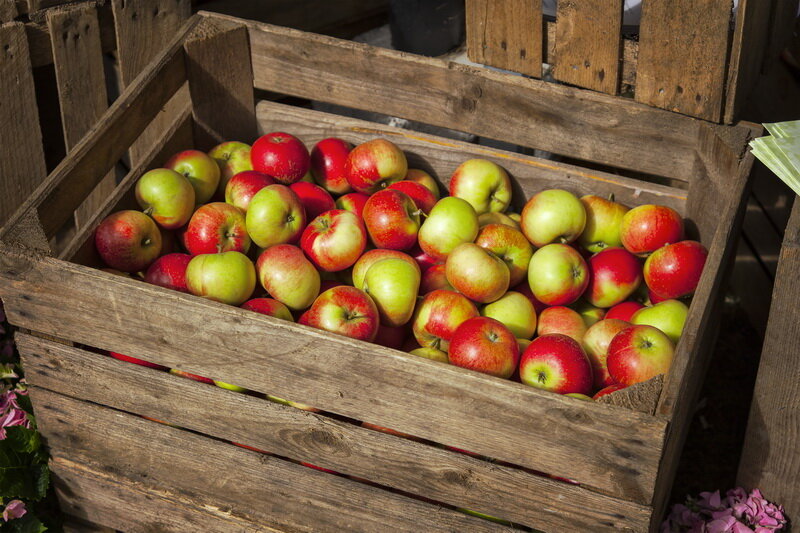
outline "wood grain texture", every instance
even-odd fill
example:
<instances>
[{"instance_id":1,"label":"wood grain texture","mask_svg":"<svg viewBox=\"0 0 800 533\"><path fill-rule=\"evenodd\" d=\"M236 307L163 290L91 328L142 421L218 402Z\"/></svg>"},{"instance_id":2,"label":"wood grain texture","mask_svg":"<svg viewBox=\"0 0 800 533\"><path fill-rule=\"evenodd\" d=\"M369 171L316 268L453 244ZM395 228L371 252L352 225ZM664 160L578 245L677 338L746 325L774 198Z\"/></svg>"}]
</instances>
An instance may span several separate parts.
<instances>
[{"instance_id":1,"label":"wood grain texture","mask_svg":"<svg viewBox=\"0 0 800 533\"><path fill-rule=\"evenodd\" d=\"M4 226L21 202L31 194L47 175L37 106L35 98L35 88L31 69L28 45L23 24L14 22L0 26L0 125L0 192L0 229Z\"/></svg>"},{"instance_id":2,"label":"wood grain texture","mask_svg":"<svg viewBox=\"0 0 800 533\"><path fill-rule=\"evenodd\" d=\"M47 25L50 32L65 143L68 152L84 136L99 119L108 107L99 25L94 1L63 8L49 9L46 14ZM116 186L115 175L113 170L102 179L75 213L75 226L79 229Z\"/></svg>"},{"instance_id":3,"label":"wood grain texture","mask_svg":"<svg viewBox=\"0 0 800 533\"><path fill-rule=\"evenodd\" d=\"M0 0L0 24L12 21L17 17L18 13L16 4L16 0Z\"/></svg>"},{"instance_id":4,"label":"wood grain texture","mask_svg":"<svg viewBox=\"0 0 800 533\"><path fill-rule=\"evenodd\" d=\"M554 77L559 81L610 94L618 94L622 59L622 24L623 0L571 0L559 2L557 7L555 53L558 61L554 66Z\"/></svg>"},{"instance_id":5,"label":"wood grain texture","mask_svg":"<svg viewBox=\"0 0 800 533\"><path fill-rule=\"evenodd\" d=\"M37 388L30 394L37 407L37 416L54 460L65 459L113 472L152 489L185 495L200 507L209 506L253 522L291 531L355 531L370 532L380 529L402 532L503 531L505 527L434 504L424 502L370 485L354 481L176 428ZM138 509L129 509L127 513L136 513ZM91 505L91 497L84 504Z\"/></svg>"},{"instance_id":6,"label":"wood grain texture","mask_svg":"<svg viewBox=\"0 0 800 533\"><path fill-rule=\"evenodd\" d=\"M309 149L320 140L329 137L341 137L356 144L381 136L389 138L406 152L411 168L420 167L438 177L445 189L454 170L469 157L490 159L507 170L518 185L514 193L514 205L521 210L525 199L542 190L549 188L565 188L579 195L588 194L614 195L616 200L628 205L654 203L671 206L681 213L685 212L686 190L648 183L598 171L590 171L576 166L504 151L351 118L261 100L256 109L260 134L275 131L291 131L305 142Z\"/></svg>"},{"instance_id":7,"label":"wood grain texture","mask_svg":"<svg viewBox=\"0 0 800 533\"><path fill-rule=\"evenodd\" d=\"M650 502L666 421L614 406L585 403L488 376L261 315L50 258L40 259L8 247L0 256L0 274L6 311L12 324L104 349L126 353L168 366L311 405L346 416L577 481L585 486L640 503ZM137 330L150 332L146 338L130 335ZM205 326L197 330L198 318Z\"/></svg>"},{"instance_id":8,"label":"wood grain texture","mask_svg":"<svg viewBox=\"0 0 800 533\"><path fill-rule=\"evenodd\" d=\"M256 88L392 115L562 154L576 158L688 181L695 169L695 152L699 123L693 119L598 93L408 54L267 25L244 22L249 27Z\"/></svg>"},{"instance_id":9,"label":"wood grain texture","mask_svg":"<svg viewBox=\"0 0 800 533\"><path fill-rule=\"evenodd\" d=\"M174 34L191 14L191 0L112 0L111 4L117 38L117 57L119 65L120 81L123 88L129 86L172 39ZM160 135L164 128L182 107L183 102L177 102L164 108L160 114L148 127L131 147L130 151L131 163L136 164L148 149L154 139Z\"/></svg>"},{"instance_id":10,"label":"wood grain texture","mask_svg":"<svg viewBox=\"0 0 800 533\"><path fill-rule=\"evenodd\" d=\"M542 0L466 0L467 50L471 61L521 73L538 78L542 76L543 37Z\"/></svg>"},{"instance_id":11,"label":"wood grain texture","mask_svg":"<svg viewBox=\"0 0 800 533\"><path fill-rule=\"evenodd\" d=\"M257 398L210 387L166 373L120 362L111 358L26 335L17 335L16 341L24 361L28 383L69 396L158 419L211 436L240 443L391 487L540 529L610 531L645 528L650 517L647 507L601 495L582 488L468 456ZM208 417L209 405L216 415Z\"/></svg>"},{"instance_id":12,"label":"wood grain texture","mask_svg":"<svg viewBox=\"0 0 800 533\"><path fill-rule=\"evenodd\" d=\"M166 47L149 70L136 79L111 106L103 117L73 149L71 153L25 201L0 231L0 239L28 210L37 210L46 235L52 237L103 177L115 164L133 142L186 80L182 46L185 36L198 20L194 19L185 24L174 36L170 46Z\"/></svg>"},{"instance_id":13,"label":"wood grain texture","mask_svg":"<svg viewBox=\"0 0 800 533\"><path fill-rule=\"evenodd\" d=\"M238 140L250 144L255 139L257 131L256 125L252 70L247 29L241 25L211 18L205 18L185 44L187 71L195 128L195 149L206 151L224 141Z\"/></svg>"},{"instance_id":14,"label":"wood grain texture","mask_svg":"<svg viewBox=\"0 0 800 533\"><path fill-rule=\"evenodd\" d=\"M732 5L731 0L689 0L682 2L659 0L643 3L639 42L639 51L635 97L637 101L679 113L717 122L721 121L729 38L729 28Z\"/></svg>"},{"instance_id":15,"label":"wood grain texture","mask_svg":"<svg viewBox=\"0 0 800 533\"><path fill-rule=\"evenodd\" d=\"M749 489L760 488L765 497L783 505L788 516L793 517L800 516L800 487L797 482L800 477L800 449L797 445L800 434L800 325L798 319L797 306L800 290L797 279L800 274L800 202L795 202L782 247L772 298L772 304L749 416L747 430L736 482Z\"/></svg>"}]
</instances>

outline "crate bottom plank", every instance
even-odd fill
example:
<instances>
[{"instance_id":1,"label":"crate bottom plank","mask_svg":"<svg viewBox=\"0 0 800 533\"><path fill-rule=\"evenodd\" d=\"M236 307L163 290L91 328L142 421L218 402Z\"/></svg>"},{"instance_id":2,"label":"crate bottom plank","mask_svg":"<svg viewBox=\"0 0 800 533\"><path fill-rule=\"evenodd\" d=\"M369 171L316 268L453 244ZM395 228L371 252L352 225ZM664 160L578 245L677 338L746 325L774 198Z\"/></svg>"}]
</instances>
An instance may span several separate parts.
<instances>
[{"instance_id":1,"label":"crate bottom plank","mask_svg":"<svg viewBox=\"0 0 800 533\"><path fill-rule=\"evenodd\" d=\"M646 528L651 511L649 507L602 495L590 490L418 442L393 436L258 398L201 384L160 371L126 363L104 356L32 336L17 334L17 344L24 361L28 383L66 395L161 420L214 437L230 440L420 495L534 527L596 531ZM215 416L209 418L207 405L214 405ZM143 390L139 385L145 382L149 385Z\"/></svg>"},{"instance_id":2,"label":"crate bottom plank","mask_svg":"<svg viewBox=\"0 0 800 533\"><path fill-rule=\"evenodd\" d=\"M31 393L43 435L48 441L53 459L74 461L118 475L157 491L173 492L197 502L200 507L214 507L256 523L265 522L279 529L318 531L374 531L381 530L417 532L421 529L433 532L467 531L490 532L506 529L498 524L320 471L184 430L144 419L138 416L64 396L46 389L33 387ZM88 496L86 504L91 505L93 496Z\"/></svg>"}]
</instances>

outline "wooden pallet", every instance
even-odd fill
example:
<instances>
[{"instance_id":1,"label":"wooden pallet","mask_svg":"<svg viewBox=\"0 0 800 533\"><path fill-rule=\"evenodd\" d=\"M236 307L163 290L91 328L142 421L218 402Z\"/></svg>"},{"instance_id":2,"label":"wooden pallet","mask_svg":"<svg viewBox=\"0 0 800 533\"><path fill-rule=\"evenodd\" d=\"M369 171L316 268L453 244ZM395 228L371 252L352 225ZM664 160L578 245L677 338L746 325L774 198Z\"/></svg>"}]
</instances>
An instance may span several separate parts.
<instances>
[{"instance_id":1,"label":"wooden pallet","mask_svg":"<svg viewBox=\"0 0 800 533\"><path fill-rule=\"evenodd\" d=\"M544 22L541 0L467 0L467 37L469 57L472 61L541 78L543 62L553 66L553 76L558 81L615 95L622 89L633 90L636 101L709 121L733 123L759 77L765 57L773 57L790 35L798 4L797 0L740 0L735 26L731 24L731 2L713 0L643 1L641 24L636 36L622 36L623 0L572 0L559 2L555 22Z\"/></svg>"},{"instance_id":2,"label":"wooden pallet","mask_svg":"<svg viewBox=\"0 0 800 533\"><path fill-rule=\"evenodd\" d=\"M747 139L761 130L753 125L717 126L617 98L278 27L207 14L190 19L0 231L0 290L10 322L36 334L19 334L18 341L40 427L50 447L59 496L69 515L118 529L183 531L202 522L204 531L299 530L495 531L504 526L458 511L468 509L546 531L646 530L655 528L664 507L693 406L716 335L717 309L741 222L752 157L742 156ZM385 135L445 181L457 164L472 155L491 159L506 167L525 196L556 185L578 193L610 193L626 204L659 203L673 206L688 219L689 232L709 246L709 257L669 374L598 403L587 403L116 276L94 269L91 230L110 211L130 204L134 180L181 147L205 148L226 139L252 140L260 131L291 130L309 143L333 134L355 142ZM618 167L616 175L269 102L254 103L254 88L382 113L525 145L547 146L571 157ZM46 244L179 90L188 83L190 98L58 259ZM322 409L313 413L108 358L97 350L112 350ZM665 186L625 177L624 169L661 175L679 186ZM362 421L418 437L410 439L361 427ZM623 407L638 388L637 410ZM313 470L297 463L309 463L341 474ZM268 454L230 445L229 440L262 450ZM467 449L492 461L448 449Z\"/></svg>"}]
</instances>

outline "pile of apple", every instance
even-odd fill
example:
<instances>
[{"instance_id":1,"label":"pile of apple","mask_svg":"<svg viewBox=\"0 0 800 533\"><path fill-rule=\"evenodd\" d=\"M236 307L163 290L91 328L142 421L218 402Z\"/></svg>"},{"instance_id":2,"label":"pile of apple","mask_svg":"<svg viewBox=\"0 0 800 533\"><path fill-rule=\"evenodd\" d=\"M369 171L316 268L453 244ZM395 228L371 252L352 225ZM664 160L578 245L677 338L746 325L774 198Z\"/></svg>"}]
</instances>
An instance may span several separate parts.
<instances>
[{"instance_id":1,"label":"pile of apple","mask_svg":"<svg viewBox=\"0 0 800 533\"><path fill-rule=\"evenodd\" d=\"M161 168L149 171L138 180L134 192L142 211L124 210L108 216L95 231L96 250L111 272L142 277L147 282L339 334L556 392L591 399L667 372L687 314L686 298L691 297L699 281L708 251L697 241L685 240L682 216L667 206L645 205L630 209L610 199L590 195L579 198L566 190L544 190L529 199L520 213L508 212L513 192L507 171L489 160L471 159L458 166L449 181L449 196L441 198L436 180L423 170L409 169L404 151L383 138L353 146L337 137L321 140L310 151L294 136L277 131L260 137L251 147L241 142L226 142L205 153L191 149L176 154Z\"/></svg>"}]
</instances>

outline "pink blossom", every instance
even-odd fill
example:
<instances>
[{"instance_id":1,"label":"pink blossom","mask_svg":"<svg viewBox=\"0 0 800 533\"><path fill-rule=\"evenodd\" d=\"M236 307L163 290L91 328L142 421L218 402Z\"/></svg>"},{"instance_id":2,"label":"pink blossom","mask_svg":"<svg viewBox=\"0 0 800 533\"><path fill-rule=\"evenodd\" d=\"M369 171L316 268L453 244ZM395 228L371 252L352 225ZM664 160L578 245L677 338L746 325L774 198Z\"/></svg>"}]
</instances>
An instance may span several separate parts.
<instances>
[{"instance_id":1,"label":"pink blossom","mask_svg":"<svg viewBox=\"0 0 800 533\"><path fill-rule=\"evenodd\" d=\"M5 522L7 522L12 519L19 518L25 515L27 511L24 503L20 500L11 500L5 507L2 515Z\"/></svg>"},{"instance_id":2,"label":"pink blossom","mask_svg":"<svg viewBox=\"0 0 800 533\"><path fill-rule=\"evenodd\" d=\"M661 526L661 533L771 533L784 530L787 523L783 507L772 503L763 498L761 492L757 489L748 494L742 487L729 490L723 498L719 491L702 493L695 499L688 497L685 505L677 504L673 506L670 513Z\"/></svg>"}]
</instances>

